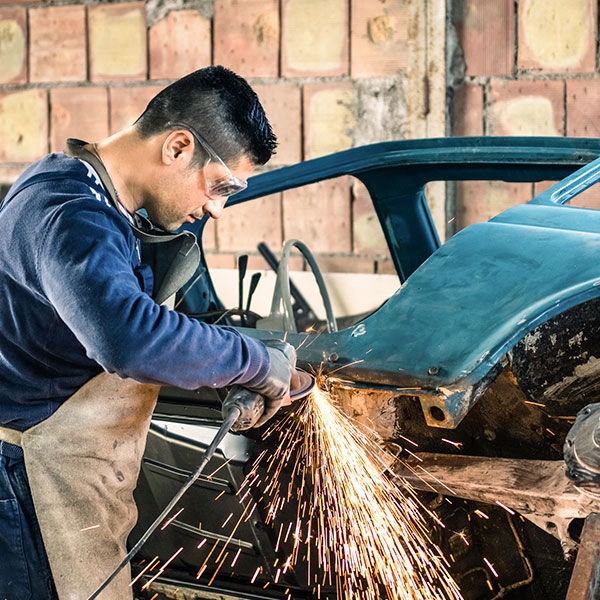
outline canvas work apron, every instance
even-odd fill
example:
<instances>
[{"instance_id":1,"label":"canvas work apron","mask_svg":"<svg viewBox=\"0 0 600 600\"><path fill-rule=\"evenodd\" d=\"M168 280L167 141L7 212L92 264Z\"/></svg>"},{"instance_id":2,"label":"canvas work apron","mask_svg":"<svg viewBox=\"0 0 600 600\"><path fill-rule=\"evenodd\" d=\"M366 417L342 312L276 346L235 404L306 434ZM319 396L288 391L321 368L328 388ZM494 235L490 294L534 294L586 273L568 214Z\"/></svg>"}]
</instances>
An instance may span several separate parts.
<instances>
[{"instance_id":1,"label":"canvas work apron","mask_svg":"<svg viewBox=\"0 0 600 600\"><path fill-rule=\"evenodd\" d=\"M34 505L57 592L60 600L86 600L126 556L126 540L137 519L137 510L133 499L151 416L156 403L160 386L140 383L111 374L103 373L91 379L66 401L46 420L23 432L0 427L0 439L22 447ZM99 597L103 600L123 600L132 598L129 568L123 570Z\"/></svg>"}]
</instances>

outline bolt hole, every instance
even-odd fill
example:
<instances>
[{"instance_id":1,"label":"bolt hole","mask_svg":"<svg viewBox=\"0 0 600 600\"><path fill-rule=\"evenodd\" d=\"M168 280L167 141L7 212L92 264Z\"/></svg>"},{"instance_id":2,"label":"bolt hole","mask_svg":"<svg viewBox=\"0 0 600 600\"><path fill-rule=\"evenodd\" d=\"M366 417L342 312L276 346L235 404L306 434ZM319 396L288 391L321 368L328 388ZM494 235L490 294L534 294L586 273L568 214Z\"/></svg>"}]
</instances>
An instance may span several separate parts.
<instances>
[{"instance_id":1,"label":"bolt hole","mask_svg":"<svg viewBox=\"0 0 600 600\"><path fill-rule=\"evenodd\" d=\"M446 418L445 414L443 410L436 406L433 406L429 408L430 415L435 421L442 422L446 420Z\"/></svg>"},{"instance_id":2,"label":"bolt hole","mask_svg":"<svg viewBox=\"0 0 600 600\"><path fill-rule=\"evenodd\" d=\"M581 539L581 536L584 524L584 518L575 518L569 523L568 528L568 533L571 539L577 543L580 543Z\"/></svg>"}]
</instances>

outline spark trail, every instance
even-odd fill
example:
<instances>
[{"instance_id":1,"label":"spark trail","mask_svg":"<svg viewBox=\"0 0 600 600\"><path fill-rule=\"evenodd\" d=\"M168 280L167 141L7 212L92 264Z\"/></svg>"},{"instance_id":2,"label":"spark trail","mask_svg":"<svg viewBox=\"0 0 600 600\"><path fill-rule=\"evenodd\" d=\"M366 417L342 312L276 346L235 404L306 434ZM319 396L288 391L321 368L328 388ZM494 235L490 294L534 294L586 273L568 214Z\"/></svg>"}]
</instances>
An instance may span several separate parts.
<instances>
[{"instance_id":1,"label":"spark trail","mask_svg":"<svg viewBox=\"0 0 600 600\"><path fill-rule=\"evenodd\" d=\"M373 600L386 597L392 600L457 600L463 597L447 569L448 564L430 538L428 526L421 509L440 524L436 516L421 505L410 487L395 484L384 452L373 436L359 427L335 405L330 395L318 389L305 399L295 412L266 432L265 438L275 442L275 452L261 454L238 493L242 496L250 489L255 497L261 496L267 514L266 521L272 525L278 537L277 549L286 554L278 559L283 575L302 562L307 570L307 584L314 587L314 594L321 598L321 588L327 583L331 589L334 585L338 599ZM286 520L283 508L295 507L295 520ZM266 477L259 477L259 471L266 471Z\"/></svg>"}]
</instances>

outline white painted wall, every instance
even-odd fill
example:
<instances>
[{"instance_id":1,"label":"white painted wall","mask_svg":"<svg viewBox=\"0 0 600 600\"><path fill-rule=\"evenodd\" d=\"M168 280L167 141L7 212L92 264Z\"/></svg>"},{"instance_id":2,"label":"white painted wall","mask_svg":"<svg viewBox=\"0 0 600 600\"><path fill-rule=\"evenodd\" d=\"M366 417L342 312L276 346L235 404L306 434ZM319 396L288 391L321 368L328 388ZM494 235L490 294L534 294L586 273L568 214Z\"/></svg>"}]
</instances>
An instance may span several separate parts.
<instances>
[{"instance_id":1,"label":"white painted wall","mask_svg":"<svg viewBox=\"0 0 600 600\"><path fill-rule=\"evenodd\" d=\"M324 273L323 276L327 286L335 316L338 317L366 312L377 307L391 296L401 286L397 275L378 274L330 273ZM229 308L238 306L238 271L234 269L211 269L210 273L216 290L225 307ZM320 295L312 273L308 272L290 272L291 279L306 299L320 319L324 319L325 315ZM261 271L262 276L252 300L251 309L264 317L269 314L276 277L274 271ZM251 277L256 271L248 270L244 282L244 307L246 302Z\"/></svg>"}]
</instances>

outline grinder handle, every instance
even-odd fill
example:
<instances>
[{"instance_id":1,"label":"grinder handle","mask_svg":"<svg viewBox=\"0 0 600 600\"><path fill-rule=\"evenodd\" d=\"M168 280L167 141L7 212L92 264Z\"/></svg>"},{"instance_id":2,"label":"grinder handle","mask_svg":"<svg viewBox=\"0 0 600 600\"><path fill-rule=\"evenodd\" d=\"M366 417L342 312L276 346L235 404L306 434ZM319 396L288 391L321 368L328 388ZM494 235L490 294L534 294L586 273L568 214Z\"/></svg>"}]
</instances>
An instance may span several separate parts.
<instances>
[{"instance_id":1,"label":"grinder handle","mask_svg":"<svg viewBox=\"0 0 600 600\"><path fill-rule=\"evenodd\" d=\"M264 398L259 394L248 389L238 385L234 385L230 390L222 404L222 414L225 419L235 409L240 410L240 415L232 427L232 431L240 431L252 428L260 418L264 411Z\"/></svg>"}]
</instances>

